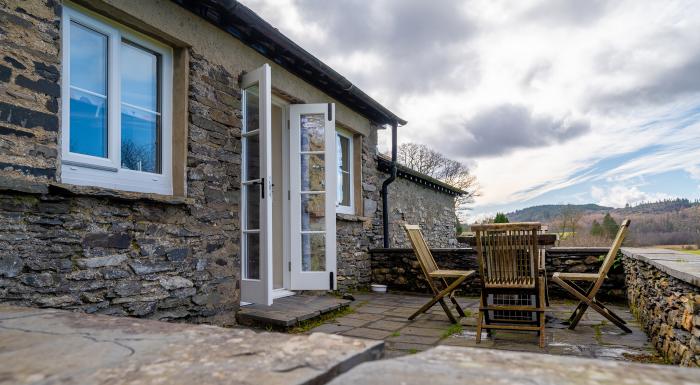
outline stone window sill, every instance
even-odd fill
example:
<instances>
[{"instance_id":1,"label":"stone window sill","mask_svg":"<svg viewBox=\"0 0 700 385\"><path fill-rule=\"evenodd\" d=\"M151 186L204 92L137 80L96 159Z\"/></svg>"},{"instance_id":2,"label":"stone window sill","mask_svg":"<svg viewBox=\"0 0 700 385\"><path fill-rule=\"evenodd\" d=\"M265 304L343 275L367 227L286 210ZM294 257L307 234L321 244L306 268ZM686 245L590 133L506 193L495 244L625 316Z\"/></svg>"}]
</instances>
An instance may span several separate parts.
<instances>
[{"instance_id":1,"label":"stone window sill","mask_svg":"<svg viewBox=\"0 0 700 385\"><path fill-rule=\"evenodd\" d=\"M147 201L166 204L177 205L185 205L194 203L194 199L170 195L165 195L149 193L138 193L102 188L80 186L49 181L40 181L21 178L3 177L0 176L0 190L33 194L48 194L101 197L129 201Z\"/></svg>"},{"instance_id":2,"label":"stone window sill","mask_svg":"<svg viewBox=\"0 0 700 385\"><path fill-rule=\"evenodd\" d=\"M370 217L348 214L336 213L336 219L339 220L349 222L365 222L371 220L371 218Z\"/></svg>"}]
</instances>

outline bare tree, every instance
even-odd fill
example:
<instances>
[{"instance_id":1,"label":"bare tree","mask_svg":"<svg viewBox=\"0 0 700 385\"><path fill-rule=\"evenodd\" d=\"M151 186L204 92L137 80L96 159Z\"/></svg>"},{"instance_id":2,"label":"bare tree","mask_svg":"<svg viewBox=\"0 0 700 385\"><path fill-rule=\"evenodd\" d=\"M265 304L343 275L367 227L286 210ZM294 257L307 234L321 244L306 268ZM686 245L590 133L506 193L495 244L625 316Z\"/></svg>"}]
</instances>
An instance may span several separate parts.
<instances>
[{"instance_id":1,"label":"bare tree","mask_svg":"<svg viewBox=\"0 0 700 385\"><path fill-rule=\"evenodd\" d=\"M475 176L471 174L467 165L463 163L449 158L423 144L411 143L400 144L397 153L399 163L414 170L439 180L454 187L465 191L465 194L457 198L455 203L458 210L464 210L468 209L467 205L473 202L475 197L480 193L479 187Z\"/></svg>"}]
</instances>

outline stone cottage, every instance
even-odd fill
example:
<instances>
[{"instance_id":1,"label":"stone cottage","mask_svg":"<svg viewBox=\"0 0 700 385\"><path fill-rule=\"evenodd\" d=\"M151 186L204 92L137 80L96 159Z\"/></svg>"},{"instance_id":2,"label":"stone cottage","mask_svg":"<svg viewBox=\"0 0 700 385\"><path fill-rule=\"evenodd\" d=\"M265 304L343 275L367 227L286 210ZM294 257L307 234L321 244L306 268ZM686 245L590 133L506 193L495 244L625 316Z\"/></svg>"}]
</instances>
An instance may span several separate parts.
<instances>
[{"instance_id":1,"label":"stone cottage","mask_svg":"<svg viewBox=\"0 0 700 385\"><path fill-rule=\"evenodd\" d=\"M369 285L371 275L368 249L383 243L381 183L401 173L393 161L377 157L377 131L391 126L395 144L397 126L407 123L240 4L232 0L122 1L8 0L0 5L0 301L23 305L69 308L87 312L226 324L232 323L240 302L268 303L299 290L346 290ZM413 220L448 229L451 223L415 213L416 207L398 209L391 220ZM401 181L390 185L389 197L400 189ZM452 189L445 204L451 209Z\"/></svg>"}]
</instances>

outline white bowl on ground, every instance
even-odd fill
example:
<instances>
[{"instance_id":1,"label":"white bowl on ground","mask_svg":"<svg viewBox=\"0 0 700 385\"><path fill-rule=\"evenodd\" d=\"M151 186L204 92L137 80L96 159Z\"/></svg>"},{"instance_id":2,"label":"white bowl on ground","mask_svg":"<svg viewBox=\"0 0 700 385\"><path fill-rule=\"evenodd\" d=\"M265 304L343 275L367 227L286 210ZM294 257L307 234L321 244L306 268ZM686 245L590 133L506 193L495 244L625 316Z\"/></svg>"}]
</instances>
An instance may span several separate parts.
<instances>
[{"instance_id":1,"label":"white bowl on ground","mask_svg":"<svg viewBox=\"0 0 700 385\"><path fill-rule=\"evenodd\" d=\"M377 284L371 284L371 288L372 292L379 293L386 293L387 291L387 285Z\"/></svg>"}]
</instances>

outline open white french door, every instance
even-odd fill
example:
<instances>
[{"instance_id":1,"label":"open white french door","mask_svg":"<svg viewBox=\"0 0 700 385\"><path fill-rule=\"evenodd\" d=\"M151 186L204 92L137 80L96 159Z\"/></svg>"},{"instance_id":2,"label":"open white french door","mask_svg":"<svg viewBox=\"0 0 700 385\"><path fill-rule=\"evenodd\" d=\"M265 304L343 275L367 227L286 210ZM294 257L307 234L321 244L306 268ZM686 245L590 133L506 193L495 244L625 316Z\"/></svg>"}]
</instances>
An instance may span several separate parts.
<instances>
[{"instance_id":1,"label":"open white french door","mask_svg":"<svg viewBox=\"0 0 700 385\"><path fill-rule=\"evenodd\" d=\"M334 290L336 286L336 213L336 180L337 176L335 118L334 104L289 105L290 152L290 285L292 290Z\"/></svg>"},{"instance_id":2,"label":"open white french door","mask_svg":"<svg viewBox=\"0 0 700 385\"><path fill-rule=\"evenodd\" d=\"M243 117L242 134L241 211L241 302L272 305L272 249L271 136L271 70L267 63L259 68L244 75L242 79L242 105Z\"/></svg>"}]
</instances>

